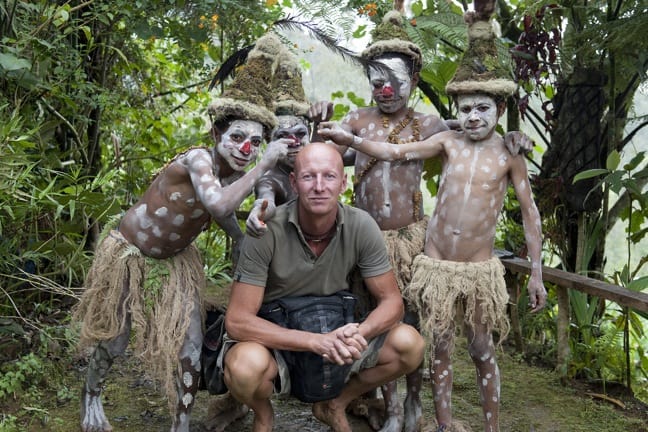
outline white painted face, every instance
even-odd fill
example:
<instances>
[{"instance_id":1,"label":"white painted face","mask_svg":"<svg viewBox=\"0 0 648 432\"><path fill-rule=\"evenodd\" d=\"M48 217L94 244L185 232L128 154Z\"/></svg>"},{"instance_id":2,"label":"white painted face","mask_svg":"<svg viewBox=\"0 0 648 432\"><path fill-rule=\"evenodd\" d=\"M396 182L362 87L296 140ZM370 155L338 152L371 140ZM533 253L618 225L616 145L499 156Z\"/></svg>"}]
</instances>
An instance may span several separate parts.
<instances>
[{"instance_id":1,"label":"white painted face","mask_svg":"<svg viewBox=\"0 0 648 432\"><path fill-rule=\"evenodd\" d=\"M392 70L391 76L384 72L373 68L369 69L369 77L372 88L372 95L380 110L386 113L392 113L397 111L401 108L406 105L412 90L412 79L409 74L407 66L404 60L398 57L378 59L378 61Z\"/></svg>"},{"instance_id":2,"label":"white painted face","mask_svg":"<svg viewBox=\"0 0 648 432\"><path fill-rule=\"evenodd\" d=\"M257 122L248 120L235 120L221 136L216 148L219 155L236 171L241 171L257 159L259 148L263 140L263 128L261 124Z\"/></svg>"},{"instance_id":3,"label":"white painted face","mask_svg":"<svg viewBox=\"0 0 648 432\"><path fill-rule=\"evenodd\" d=\"M490 137L496 127L499 116L496 102L492 97L484 95L461 95L457 97L458 109L458 120L463 130L470 139L474 141L480 141Z\"/></svg>"},{"instance_id":4,"label":"white painted face","mask_svg":"<svg viewBox=\"0 0 648 432\"><path fill-rule=\"evenodd\" d=\"M310 142L310 139L306 120L299 116L287 115L277 115L278 123L277 128L273 131L272 140L283 138L291 139L291 141L288 145L288 152L286 156L282 161L288 166L293 167L294 165L295 158L301 149Z\"/></svg>"}]
</instances>

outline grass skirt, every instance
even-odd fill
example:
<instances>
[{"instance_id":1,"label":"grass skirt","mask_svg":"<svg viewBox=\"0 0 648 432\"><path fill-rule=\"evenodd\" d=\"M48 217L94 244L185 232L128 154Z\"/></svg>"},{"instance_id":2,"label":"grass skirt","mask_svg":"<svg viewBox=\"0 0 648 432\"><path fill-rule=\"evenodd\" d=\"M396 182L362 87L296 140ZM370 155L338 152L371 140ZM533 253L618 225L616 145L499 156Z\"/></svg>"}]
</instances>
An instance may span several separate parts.
<instances>
[{"instance_id":1,"label":"grass skirt","mask_svg":"<svg viewBox=\"0 0 648 432\"><path fill-rule=\"evenodd\" d=\"M505 269L497 257L481 262L460 262L437 260L424 255L420 255L415 258L412 268L413 275L411 282L405 290L405 297L418 310L422 329L431 339L434 347L434 338L444 334L453 328L457 304L462 301L464 308L464 322L474 330L476 307L481 308L481 324L485 324L490 332L498 330L500 344L506 337L510 329L507 313L508 295L504 279Z\"/></svg>"},{"instance_id":2,"label":"grass skirt","mask_svg":"<svg viewBox=\"0 0 648 432\"><path fill-rule=\"evenodd\" d=\"M415 257L423 252L425 240L425 234L427 226L427 218L397 230L390 230L382 231L383 237L394 273L401 292L403 292L411 278L412 263ZM375 300L367 290L361 277L357 273L352 276L351 291L358 297L358 315L363 317L376 307Z\"/></svg>"},{"instance_id":3,"label":"grass skirt","mask_svg":"<svg viewBox=\"0 0 648 432\"><path fill-rule=\"evenodd\" d=\"M194 244L173 257L161 260L144 256L136 247L127 242L118 231L112 230L97 247L94 260L86 279L85 289L74 311L73 319L81 323L80 348L88 347L102 341L110 341L125 331L129 317L135 337L135 352L142 360L147 370L152 372L153 377L160 380L168 398L171 411L175 412L177 405L176 381L180 351L195 307L203 308L202 296L205 285L204 271L200 254Z\"/></svg>"},{"instance_id":4,"label":"grass skirt","mask_svg":"<svg viewBox=\"0 0 648 432\"><path fill-rule=\"evenodd\" d=\"M383 236L391 263L401 292L408 286L412 276L412 265L415 257L423 252L425 243L425 237L428 220L428 217L400 229L383 231Z\"/></svg>"}]
</instances>

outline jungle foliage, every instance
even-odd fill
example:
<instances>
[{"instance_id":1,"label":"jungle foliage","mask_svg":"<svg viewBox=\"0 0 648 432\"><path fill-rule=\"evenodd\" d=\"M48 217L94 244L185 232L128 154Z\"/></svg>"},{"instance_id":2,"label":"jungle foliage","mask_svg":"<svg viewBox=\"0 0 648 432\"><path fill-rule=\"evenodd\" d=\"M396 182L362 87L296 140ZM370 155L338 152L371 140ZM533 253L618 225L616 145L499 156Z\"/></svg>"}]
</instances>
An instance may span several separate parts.
<instances>
[{"instance_id":1,"label":"jungle foliage","mask_svg":"<svg viewBox=\"0 0 648 432\"><path fill-rule=\"evenodd\" d=\"M231 53L254 42L275 21L289 13L314 22L329 34L359 39L393 4L388 1L367 2L362 0L308 2L300 0L30 1L0 0L0 12L0 258L0 359L12 361L1 365L0 400L20 393L29 384L20 378L26 368L41 377L40 364L26 353L34 351L44 356L74 345L74 333L67 328L67 313L84 281L97 235L106 221L132 205L146 188L152 175L178 152L194 145L209 145L205 108L223 89L206 90L215 71ZM636 149L635 135L648 124L648 118L635 115L632 101L638 94L645 98L648 40L642 36L648 24L645 1L619 0L615 2L499 0L498 19L501 25L500 51L514 60L512 68L522 87L517 104L509 104L508 126L513 128L523 119L544 139L534 184L536 197L544 222L546 263L638 290L646 290L647 278L641 277L645 256L636 265L629 259L633 249L647 234L646 152L640 152L625 165L618 162L626 149ZM648 355L645 351L645 316L579 293L571 293L572 347L568 376L623 382L648 400ZM418 99L435 107L444 118L453 117L453 105L443 91L467 42L462 14L468 4L439 1L413 1L407 27L410 36L424 49L425 64ZM548 363L555 355L555 291L549 287L551 305L539 316L521 316L531 351ZM215 227L200 238L209 277L220 282L228 279L227 238ZM612 274L604 274L606 235L618 218L626 225L627 265ZM498 235L498 246L524 255L522 230L514 198L508 200ZM437 170L430 162L425 180L434 194ZM333 99L348 89L331 89ZM348 107L335 107L340 116Z\"/></svg>"}]
</instances>

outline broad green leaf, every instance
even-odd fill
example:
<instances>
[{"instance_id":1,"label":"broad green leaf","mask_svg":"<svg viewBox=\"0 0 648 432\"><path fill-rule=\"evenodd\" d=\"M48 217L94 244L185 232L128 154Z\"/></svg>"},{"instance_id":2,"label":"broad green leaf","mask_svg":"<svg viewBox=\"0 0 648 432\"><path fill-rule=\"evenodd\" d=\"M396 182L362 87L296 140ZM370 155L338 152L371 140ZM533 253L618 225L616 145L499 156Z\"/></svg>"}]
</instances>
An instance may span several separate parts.
<instances>
[{"instance_id":1,"label":"broad green leaf","mask_svg":"<svg viewBox=\"0 0 648 432\"><path fill-rule=\"evenodd\" d=\"M578 181L595 177L602 175L608 174L609 171L605 169L590 169L592 170L587 170L579 173L575 175L572 183L576 183Z\"/></svg>"},{"instance_id":2,"label":"broad green leaf","mask_svg":"<svg viewBox=\"0 0 648 432\"><path fill-rule=\"evenodd\" d=\"M415 1L415 2L411 4L411 7L412 13L416 16L422 15L421 14L423 10L423 6L421 2L422 1Z\"/></svg>"},{"instance_id":3,"label":"broad green leaf","mask_svg":"<svg viewBox=\"0 0 648 432\"><path fill-rule=\"evenodd\" d=\"M365 36L367 32L367 26L365 25L361 25L353 32L352 36L357 39L361 38Z\"/></svg>"},{"instance_id":4,"label":"broad green leaf","mask_svg":"<svg viewBox=\"0 0 648 432\"><path fill-rule=\"evenodd\" d=\"M354 92L347 92L346 96L352 103L359 107L362 107L367 105L366 101L361 97L357 96Z\"/></svg>"},{"instance_id":5,"label":"broad green leaf","mask_svg":"<svg viewBox=\"0 0 648 432\"><path fill-rule=\"evenodd\" d=\"M31 69L31 64L28 60L16 57L15 55L8 53L0 53L0 66L7 71L11 71L23 69Z\"/></svg>"},{"instance_id":6,"label":"broad green leaf","mask_svg":"<svg viewBox=\"0 0 648 432\"><path fill-rule=\"evenodd\" d=\"M634 178L639 179L648 178L648 166L646 166L638 172L633 175Z\"/></svg>"},{"instance_id":7,"label":"broad green leaf","mask_svg":"<svg viewBox=\"0 0 648 432\"><path fill-rule=\"evenodd\" d=\"M59 8L53 20L54 25L58 27L59 27L63 25L68 22L69 18L69 12L64 8Z\"/></svg>"},{"instance_id":8,"label":"broad green leaf","mask_svg":"<svg viewBox=\"0 0 648 432\"><path fill-rule=\"evenodd\" d=\"M623 176L626 174L622 171L614 171L608 175L604 180L605 182L614 193L620 194L622 187L623 189L624 181Z\"/></svg>"},{"instance_id":9,"label":"broad green leaf","mask_svg":"<svg viewBox=\"0 0 648 432\"><path fill-rule=\"evenodd\" d=\"M634 156L630 162L624 165L623 169L627 171L631 171L633 170L643 162L645 155L645 151L644 153L643 151L638 153Z\"/></svg>"},{"instance_id":10,"label":"broad green leaf","mask_svg":"<svg viewBox=\"0 0 648 432\"><path fill-rule=\"evenodd\" d=\"M608 155L606 163L606 167L609 171L613 171L616 170L620 163L621 158L620 153L616 150L614 150Z\"/></svg>"},{"instance_id":11,"label":"broad green leaf","mask_svg":"<svg viewBox=\"0 0 648 432\"><path fill-rule=\"evenodd\" d=\"M644 276L634 280L629 283L627 287L630 290L639 292L644 290L648 288L648 276Z\"/></svg>"}]
</instances>

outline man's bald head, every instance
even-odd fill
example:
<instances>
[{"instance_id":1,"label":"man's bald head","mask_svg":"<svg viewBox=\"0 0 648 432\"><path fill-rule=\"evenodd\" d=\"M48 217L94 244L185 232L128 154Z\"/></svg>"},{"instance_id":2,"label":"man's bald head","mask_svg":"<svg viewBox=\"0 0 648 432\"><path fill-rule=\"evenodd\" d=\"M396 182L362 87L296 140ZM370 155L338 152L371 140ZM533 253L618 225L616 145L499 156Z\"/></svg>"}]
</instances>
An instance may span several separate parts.
<instances>
[{"instance_id":1,"label":"man's bald head","mask_svg":"<svg viewBox=\"0 0 648 432\"><path fill-rule=\"evenodd\" d=\"M344 167L342 158L339 152L335 146L321 142L313 142L302 149L298 154L295 161L294 171L297 175L305 164L306 166L313 161L322 160L328 160L334 169L343 176L344 171Z\"/></svg>"}]
</instances>

